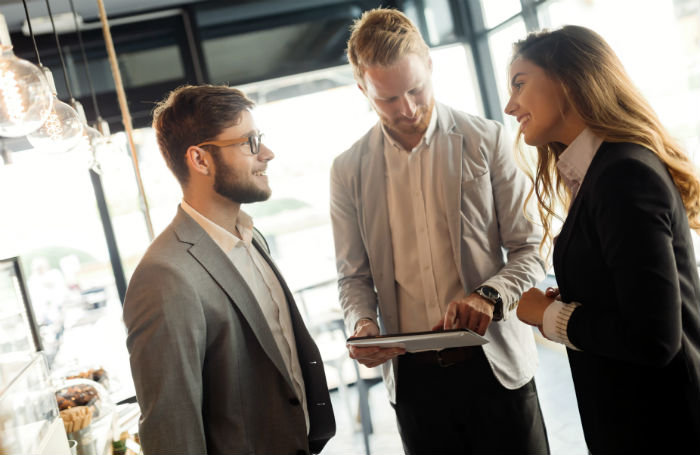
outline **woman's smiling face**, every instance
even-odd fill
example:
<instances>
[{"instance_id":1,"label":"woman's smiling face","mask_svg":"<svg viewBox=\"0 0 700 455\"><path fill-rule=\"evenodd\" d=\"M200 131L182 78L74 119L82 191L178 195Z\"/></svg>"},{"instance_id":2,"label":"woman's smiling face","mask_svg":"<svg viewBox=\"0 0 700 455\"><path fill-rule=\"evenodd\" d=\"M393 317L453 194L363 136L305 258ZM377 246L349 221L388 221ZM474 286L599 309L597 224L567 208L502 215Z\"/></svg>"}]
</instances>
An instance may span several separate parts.
<instances>
[{"instance_id":1,"label":"woman's smiling face","mask_svg":"<svg viewBox=\"0 0 700 455\"><path fill-rule=\"evenodd\" d=\"M528 60L519 57L513 61L510 68L511 96L505 108L505 113L516 117L525 141L528 145L537 146L553 142L568 144L580 133L580 129L572 130L572 126L569 118L572 113L567 104L561 85L555 80L549 77L544 69Z\"/></svg>"}]
</instances>

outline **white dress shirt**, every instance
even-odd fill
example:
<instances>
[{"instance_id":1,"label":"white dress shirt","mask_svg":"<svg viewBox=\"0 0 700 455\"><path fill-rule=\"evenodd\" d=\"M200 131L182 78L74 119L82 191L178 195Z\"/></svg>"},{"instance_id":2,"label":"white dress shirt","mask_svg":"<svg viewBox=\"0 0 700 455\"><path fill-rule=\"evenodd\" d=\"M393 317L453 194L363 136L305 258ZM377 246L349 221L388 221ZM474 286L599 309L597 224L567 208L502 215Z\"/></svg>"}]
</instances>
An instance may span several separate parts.
<instances>
[{"instance_id":1,"label":"white dress shirt","mask_svg":"<svg viewBox=\"0 0 700 455\"><path fill-rule=\"evenodd\" d=\"M431 119L425 134L419 144L408 152L384 130L384 156L386 164L386 192L393 254L400 332L428 331L440 321L450 302L465 296L454 258L448 229L444 196L434 181L435 169L439 162L436 158L438 152L434 138L438 127L435 107L431 114Z\"/></svg>"},{"instance_id":2,"label":"white dress shirt","mask_svg":"<svg viewBox=\"0 0 700 455\"><path fill-rule=\"evenodd\" d=\"M252 243L253 233L253 222L251 217L241 210L236 221L236 227L242 238L240 239L198 212L183 200L180 207L195 220L224 252L244 279L259 304L281 354L288 372L293 381L297 395L301 399L306 420L307 432L309 428L309 417L303 375L301 371L288 304L282 286L268 263Z\"/></svg>"},{"instance_id":3,"label":"white dress shirt","mask_svg":"<svg viewBox=\"0 0 700 455\"><path fill-rule=\"evenodd\" d=\"M597 136L589 129L585 128L564 151L561 155L557 164L558 170L563 182L569 189L571 193L571 208L591 163L602 143L603 139ZM556 342L561 343L572 349L579 350L570 341L567 334L567 326L572 313L580 304L576 302L566 304L556 299L545 311L543 321L543 331L546 337Z\"/></svg>"}]
</instances>

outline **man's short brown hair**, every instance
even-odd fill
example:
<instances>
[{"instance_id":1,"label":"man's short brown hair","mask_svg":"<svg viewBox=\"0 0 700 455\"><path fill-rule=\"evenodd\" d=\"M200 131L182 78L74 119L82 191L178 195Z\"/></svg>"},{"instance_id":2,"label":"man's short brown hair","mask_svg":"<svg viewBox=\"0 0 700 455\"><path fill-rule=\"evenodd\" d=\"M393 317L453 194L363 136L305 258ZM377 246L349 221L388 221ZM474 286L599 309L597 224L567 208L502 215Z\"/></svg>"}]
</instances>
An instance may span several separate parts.
<instances>
[{"instance_id":1,"label":"man's short brown hair","mask_svg":"<svg viewBox=\"0 0 700 455\"><path fill-rule=\"evenodd\" d=\"M429 59L429 49L416 26L402 12L392 9L378 8L364 12L362 16L354 22L351 28L351 35L347 44L347 57L353 68L354 75L357 82L364 86L363 74L366 68L372 66L390 66L409 53L414 53L426 59Z\"/></svg>"},{"instance_id":2,"label":"man's short brown hair","mask_svg":"<svg viewBox=\"0 0 700 455\"><path fill-rule=\"evenodd\" d=\"M253 108L254 102L245 96L240 90L225 86L204 85L198 86L186 85L178 88L169 93L164 100L157 104L153 112L153 126L161 152L168 166L184 189L188 181L189 175L185 157L188 147L213 139L225 129L239 123L242 111Z\"/></svg>"}]
</instances>

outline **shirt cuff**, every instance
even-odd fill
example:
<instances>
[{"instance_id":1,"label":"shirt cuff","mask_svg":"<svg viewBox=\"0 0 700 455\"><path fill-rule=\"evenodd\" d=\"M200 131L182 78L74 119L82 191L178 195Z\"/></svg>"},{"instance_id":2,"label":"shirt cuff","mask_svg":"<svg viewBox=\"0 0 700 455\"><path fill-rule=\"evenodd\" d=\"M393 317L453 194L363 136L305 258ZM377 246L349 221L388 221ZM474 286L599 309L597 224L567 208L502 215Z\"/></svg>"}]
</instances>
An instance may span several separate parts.
<instances>
[{"instance_id":1,"label":"shirt cuff","mask_svg":"<svg viewBox=\"0 0 700 455\"><path fill-rule=\"evenodd\" d=\"M571 349L579 351L580 349L573 345L569 339L567 333L568 323L572 313L581 304L577 302L566 304L560 301L556 300L547 307L544 313L543 322L543 330L545 337L555 342L563 344Z\"/></svg>"}]
</instances>

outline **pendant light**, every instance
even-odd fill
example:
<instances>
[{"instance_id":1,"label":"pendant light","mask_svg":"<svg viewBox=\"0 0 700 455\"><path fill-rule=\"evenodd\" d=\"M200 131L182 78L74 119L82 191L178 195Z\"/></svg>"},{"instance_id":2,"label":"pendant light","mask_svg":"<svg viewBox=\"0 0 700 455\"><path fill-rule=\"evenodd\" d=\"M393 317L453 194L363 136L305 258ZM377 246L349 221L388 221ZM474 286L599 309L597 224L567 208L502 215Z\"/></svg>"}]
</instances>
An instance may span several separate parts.
<instances>
[{"instance_id":1,"label":"pendant light","mask_svg":"<svg viewBox=\"0 0 700 455\"><path fill-rule=\"evenodd\" d=\"M48 153L59 153L67 151L76 146L83 136L83 126L78 114L74 108L57 99L54 85L54 103L47 120L39 129L27 135L29 143L36 148ZM57 32L55 26L51 9L48 0L45 1L52 26L58 54L64 76L67 91L71 102L75 103L72 92ZM27 23L31 22L27 13Z\"/></svg>"},{"instance_id":2,"label":"pendant light","mask_svg":"<svg viewBox=\"0 0 700 455\"><path fill-rule=\"evenodd\" d=\"M53 102L53 96L47 81L39 68L27 60L17 58L12 51L12 46L4 16L0 15L0 136L9 137L17 137L24 136L39 128L47 119Z\"/></svg>"},{"instance_id":3,"label":"pendant light","mask_svg":"<svg viewBox=\"0 0 700 455\"><path fill-rule=\"evenodd\" d=\"M100 166L102 159L105 155L111 155L117 153L116 149L109 139L109 127L106 121L102 119L96 95L89 68L88 62L77 13L73 0L69 0L69 2L73 16L75 28L84 68L92 102L94 112L96 117L95 124L97 128L89 126L83 112L84 125L82 146L89 148L91 157L89 165L92 170L99 173L101 172Z\"/></svg>"}]
</instances>

